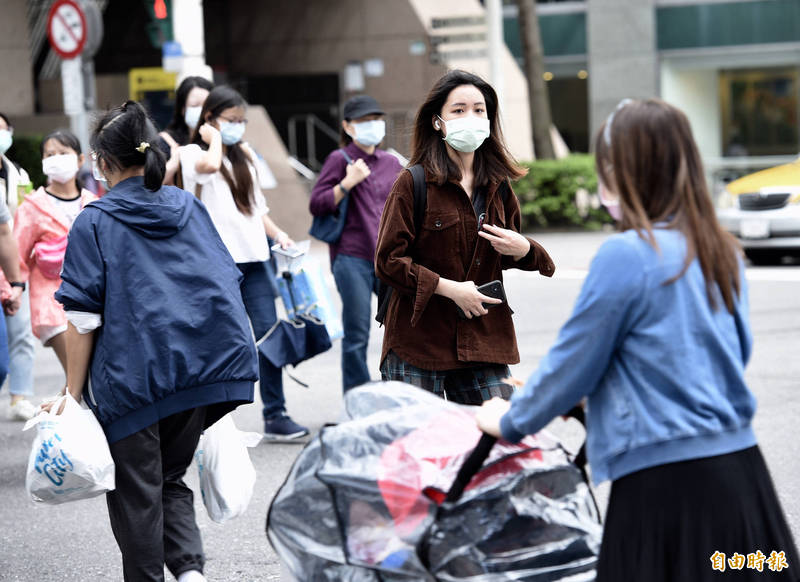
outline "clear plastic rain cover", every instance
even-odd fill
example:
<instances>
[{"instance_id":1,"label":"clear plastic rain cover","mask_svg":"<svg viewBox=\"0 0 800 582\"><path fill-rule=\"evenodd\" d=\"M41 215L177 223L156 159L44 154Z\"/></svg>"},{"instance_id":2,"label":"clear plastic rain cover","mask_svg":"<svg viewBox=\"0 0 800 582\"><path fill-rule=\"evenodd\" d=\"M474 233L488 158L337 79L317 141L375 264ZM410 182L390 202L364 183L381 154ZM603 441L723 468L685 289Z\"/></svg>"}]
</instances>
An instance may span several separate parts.
<instances>
[{"instance_id":1,"label":"clear plastic rain cover","mask_svg":"<svg viewBox=\"0 0 800 582\"><path fill-rule=\"evenodd\" d=\"M348 582L462 580L477 582L524 581L537 582L594 580L594 568L603 532L590 489L560 443L545 431L514 444L499 440L458 501L449 503L442 502L458 471L481 436L474 421L474 407L453 404L417 388L398 382L372 383L346 392L345 404L349 420L323 429L302 451L268 511L267 534L275 550L298 581L344 581Z\"/></svg>"}]
</instances>

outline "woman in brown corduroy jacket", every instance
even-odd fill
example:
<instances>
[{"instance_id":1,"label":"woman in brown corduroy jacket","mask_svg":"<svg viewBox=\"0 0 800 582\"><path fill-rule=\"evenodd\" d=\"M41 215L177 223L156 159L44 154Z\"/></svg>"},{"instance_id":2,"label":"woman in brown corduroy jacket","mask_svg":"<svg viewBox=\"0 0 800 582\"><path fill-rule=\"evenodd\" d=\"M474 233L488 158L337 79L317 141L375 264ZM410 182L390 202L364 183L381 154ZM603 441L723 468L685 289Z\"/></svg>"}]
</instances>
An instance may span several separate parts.
<instances>
[{"instance_id":1,"label":"woman in brown corduroy jacket","mask_svg":"<svg viewBox=\"0 0 800 582\"><path fill-rule=\"evenodd\" d=\"M511 389L503 380L509 376L508 365L520 362L509 304L480 293L476 287L494 280L502 280L502 269L517 268L551 276L556 268L543 246L520 234L520 206L507 181L525 175L506 150L498 120L496 92L479 77L462 71L450 71L436 83L416 116L411 164L420 164L425 172L427 199L424 217L418 232L414 223L413 177L404 171L396 181L383 210L376 254L376 274L395 289L386 315L381 367L383 380L402 380L464 404L477 404L494 396L510 397Z\"/></svg>"}]
</instances>

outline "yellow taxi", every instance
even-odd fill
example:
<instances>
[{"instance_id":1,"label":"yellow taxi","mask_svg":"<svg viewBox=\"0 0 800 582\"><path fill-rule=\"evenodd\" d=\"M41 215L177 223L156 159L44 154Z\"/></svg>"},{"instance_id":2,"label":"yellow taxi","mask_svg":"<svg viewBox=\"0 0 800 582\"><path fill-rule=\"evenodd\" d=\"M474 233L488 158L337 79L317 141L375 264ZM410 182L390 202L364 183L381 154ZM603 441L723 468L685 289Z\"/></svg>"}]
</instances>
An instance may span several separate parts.
<instances>
[{"instance_id":1,"label":"yellow taxi","mask_svg":"<svg viewBox=\"0 0 800 582\"><path fill-rule=\"evenodd\" d=\"M777 264L787 255L800 256L800 157L796 161L757 172L730 182L717 202L717 215L723 227L738 237L748 258L755 264Z\"/></svg>"}]
</instances>

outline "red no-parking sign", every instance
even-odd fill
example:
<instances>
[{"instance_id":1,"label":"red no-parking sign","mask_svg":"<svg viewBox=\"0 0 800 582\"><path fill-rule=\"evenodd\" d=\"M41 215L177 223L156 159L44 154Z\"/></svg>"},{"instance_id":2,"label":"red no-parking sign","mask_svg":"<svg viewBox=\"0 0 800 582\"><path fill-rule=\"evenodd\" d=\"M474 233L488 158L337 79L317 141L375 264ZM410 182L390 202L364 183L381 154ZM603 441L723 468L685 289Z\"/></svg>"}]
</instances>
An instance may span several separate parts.
<instances>
[{"instance_id":1,"label":"red no-parking sign","mask_svg":"<svg viewBox=\"0 0 800 582\"><path fill-rule=\"evenodd\" d=\"M88 33L86 19L83 10L75 0L56 0L49 10L47 29L48 35L51 46L56 53L64 59L72 59L80 55L86 43Z\"/></svg>"}]
</instances>

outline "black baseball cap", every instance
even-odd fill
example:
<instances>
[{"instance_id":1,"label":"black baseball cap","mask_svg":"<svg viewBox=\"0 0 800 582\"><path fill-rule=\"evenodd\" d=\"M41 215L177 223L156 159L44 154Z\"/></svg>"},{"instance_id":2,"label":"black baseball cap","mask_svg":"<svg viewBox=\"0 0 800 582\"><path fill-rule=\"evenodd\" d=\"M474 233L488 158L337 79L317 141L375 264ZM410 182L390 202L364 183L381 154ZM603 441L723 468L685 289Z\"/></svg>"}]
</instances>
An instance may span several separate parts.
<instances>
[{"instance_id":1,"label":"black baseball cap","mask_svg":"<svg viewBox=\"0 0 800 582\"><path fill-rule=\"evenodd\" d=\"M369 115L377 114L378 115L385 115L385 113L375 99L367 95L360 95L351 98L346 101L343 107L343 118L347 120L356 119Z\"/></svg>"}]
</instances>

